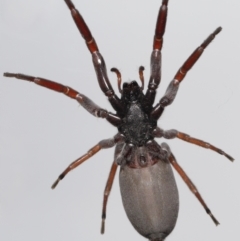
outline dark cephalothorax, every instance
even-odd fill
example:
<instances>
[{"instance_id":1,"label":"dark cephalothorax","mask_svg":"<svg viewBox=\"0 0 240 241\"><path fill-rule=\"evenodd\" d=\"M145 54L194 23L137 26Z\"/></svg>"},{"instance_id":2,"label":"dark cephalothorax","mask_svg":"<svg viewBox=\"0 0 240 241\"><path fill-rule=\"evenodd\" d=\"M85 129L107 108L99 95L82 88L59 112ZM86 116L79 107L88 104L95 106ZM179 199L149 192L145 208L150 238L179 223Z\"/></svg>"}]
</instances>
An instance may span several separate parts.
<instances>
[{"instance_id":1,"label":"dark cephalothorax","mask_svg":"<svg viewBox=\"0 0 240 241\"><path fill-rule=\"evenodd\" d=\"M124 114L122 118L122 124L118 128L119 132L124 135L126 143L135 145L136 146L142 146L146 144L150 140L154 138L153 134L153 130L155 129L157 124L156 120L150 118L149 112L146 111L144 107L144 95L141 89L135 80L130 83L124 83L123 85L121 101L124 107Z\"/></svg>"}]
</instances>

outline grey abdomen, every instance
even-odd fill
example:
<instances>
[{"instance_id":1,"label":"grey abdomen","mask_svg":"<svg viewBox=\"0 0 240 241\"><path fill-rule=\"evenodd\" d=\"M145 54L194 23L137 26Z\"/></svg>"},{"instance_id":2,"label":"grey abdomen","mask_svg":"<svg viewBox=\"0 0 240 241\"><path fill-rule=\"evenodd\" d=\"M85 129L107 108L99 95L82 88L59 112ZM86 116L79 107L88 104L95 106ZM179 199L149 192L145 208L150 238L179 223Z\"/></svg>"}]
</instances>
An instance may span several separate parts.
<instances>
[{"instance_id":1,"label":"grey abdomen","mask_svg":"<svg viewBox=\"0 0 240 241\"><path fill-rule=\"evenodd\" d=\"M158 161L155 165L139 169L130 168L126 165L121 168L120 173L120 185L122 200L127 216L134 227L141 235L153 241L161 241L170 234L174 227L177 219L179 206L179 202L178 191L170 163L161 161Z\"/></svg>"}]
</instances>

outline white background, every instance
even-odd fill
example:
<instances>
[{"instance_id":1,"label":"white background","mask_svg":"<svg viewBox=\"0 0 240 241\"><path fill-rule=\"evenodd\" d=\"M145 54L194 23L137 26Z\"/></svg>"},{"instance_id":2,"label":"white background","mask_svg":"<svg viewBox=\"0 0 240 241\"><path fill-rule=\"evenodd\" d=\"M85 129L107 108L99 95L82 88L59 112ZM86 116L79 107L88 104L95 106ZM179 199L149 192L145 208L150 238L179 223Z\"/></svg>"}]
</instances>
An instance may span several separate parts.
<instances>
[{"instance_id":1,"label":"white background","mask_svg":"<svg viewBox=\"0 0 240 241\"><path fill-rule=\"evenodd\" d=\"M60 173L74 160L83 154L100 140L112 137L117 131L104 120L95 118L87 113L78 103L62 95L21 80L6 78L2 76L0 80L0 241L60 241L101 241L145 240L132 227L127 219L122 206L117 177L114 183L108 206L105 235L100 235L101 209L103 192L109 169L113 160L113 149L102 151L67 176L53 192L50 187ZM205 51L203 55L181 84L176 100L165 112L159 123L162 128L169 129L174 128L198 138L208 141L235 157L236 161L232 163L217 153L177 140L168 141L178 161L193 180L210 208L221 224L217 229L197 200L190 192L179 176L175 173L180 195L180 210L176 228L167 240L202 241L238 241L240 237L240 199L239 110L240 96L239 92L240 34L239 26L240 18L240 4L238 0L170 0L166 33L164 37L162 79L158 93L157 100L163 95L168 84L180 66L197 46L218 26L222 26L223 30ZM111 107L98 85L88 50L72 20L68 9L63 0L0 0L0 72L17 72L47 78L70 86L89 97L102 107L112 111ZM114 0L74 0L75 4L85 19L91 30L106 61L108 70L112 67L118 67L121 71L124 81L138 79L138 67L143 64L146 69L144 73L147 83L149 76L149 62L156 19L161 1ZM109 73L112 85L117 92L117 83L115 74Z\"/></svg>"}]
</instances>

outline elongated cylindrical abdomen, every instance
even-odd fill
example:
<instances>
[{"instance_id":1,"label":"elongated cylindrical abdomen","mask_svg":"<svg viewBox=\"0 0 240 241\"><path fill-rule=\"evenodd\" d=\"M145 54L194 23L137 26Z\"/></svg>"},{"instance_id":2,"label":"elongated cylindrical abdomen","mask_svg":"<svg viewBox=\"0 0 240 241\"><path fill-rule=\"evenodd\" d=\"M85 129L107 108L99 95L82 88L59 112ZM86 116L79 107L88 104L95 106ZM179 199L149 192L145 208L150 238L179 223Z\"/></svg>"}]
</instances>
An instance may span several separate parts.
<instances>
[{"instance_id":1,"label":"elongated cylindrical abdomen","mask_svg":"<svg viewBox=\"0 0 240 241\"><path fill-rule=\"evenodd\" d=\"M142 235L152 241L161 241L170 234L174 227L177 219L179 206L179 201L178 192L172 169L169 162L159 160L156 164L143 168L132 168L127 165L121 166L120 175L120 186L123 204L127 215L134 228Z\"/></svg>"}]
</instances>

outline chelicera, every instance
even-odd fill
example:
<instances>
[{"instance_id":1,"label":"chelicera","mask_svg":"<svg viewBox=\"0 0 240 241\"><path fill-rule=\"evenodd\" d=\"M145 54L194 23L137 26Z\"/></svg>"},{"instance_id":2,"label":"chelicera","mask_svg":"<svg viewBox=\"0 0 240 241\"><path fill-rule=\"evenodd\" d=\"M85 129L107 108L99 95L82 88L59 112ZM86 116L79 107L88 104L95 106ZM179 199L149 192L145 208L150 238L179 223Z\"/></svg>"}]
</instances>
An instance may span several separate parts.
<instances>
[{"instance_id":1,"label":"chelicera","mask_svg":"<svg viewBox=\"0 0 240 241\"><path fill-rule=\"evenodd\" d=\"M100 88L107 97L116 113L112 113L100 107L87 97L72 88L43 78L13 73L4 73L5 76L29 81L52 90L62 93L76 100L93 116L105 119L118 130L117 134L112 138L101 141L82 156L69 165L52 185L52 189L72 170L94 155L102 149L116 146L113 162L104 192L101 233L104 233L107 203L118 166L120 166L120 186L123 204L128 217L136 230L151 241L162 241L170 234L174 227L177 219L179 206L178 192L171 166L172 165L199 201L216 225L220 224L210 210L195 186L176 160L170 148L166 143L158 144L154 138L164 138L169 139L178 138L185 141L214 151L233 161L232 157L220 149L204 141L195 138L176 130L162 130L157 123L166 107L170 105L174 100L180 84L188 72L202 54L204 50L221 30L220 26L198 47L194 51L180 68L169 85L164 96L154 105L156 91L160 83L161 77L161 52L167 17L168 0L163 0L158 15L153 43L153 48L151 56L151 73L146 92L144 94L144 85L143 66L139 68L140 87L136 81L122 83L121 75L118 69L114 68L110 69L117 75L120 98L116 95L109 81L104 60L99 51L97 44L83 18L70 0L65 0L77 27L85 41L90 52Z\"/></svg>"}]
</instances>

